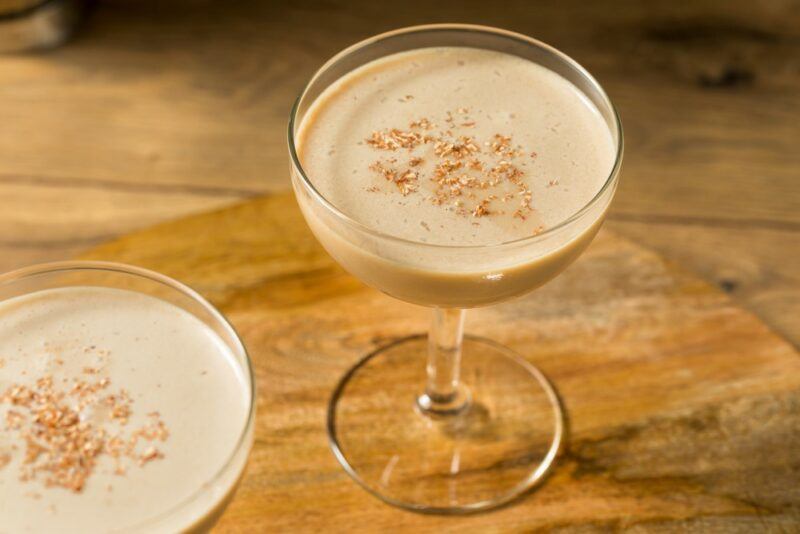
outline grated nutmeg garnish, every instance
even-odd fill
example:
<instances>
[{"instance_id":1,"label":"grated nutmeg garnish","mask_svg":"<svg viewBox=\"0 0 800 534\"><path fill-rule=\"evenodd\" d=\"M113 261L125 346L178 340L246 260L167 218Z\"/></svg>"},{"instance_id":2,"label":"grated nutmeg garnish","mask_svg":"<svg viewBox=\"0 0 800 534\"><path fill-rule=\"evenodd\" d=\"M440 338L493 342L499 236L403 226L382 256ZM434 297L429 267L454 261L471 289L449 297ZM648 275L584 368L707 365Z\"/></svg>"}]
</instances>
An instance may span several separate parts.
<instances>
[{"instance_id":1,"label":"grated nutmeg garnish","mask_svg":"<svg viewBox=\"0 0 800 534\"><path fill-rule=\"evenodd\" d=\"M40 481L46 487L64 488L75 493L81 493L97 469L102 457L112 459L114 474L123 475L127 472L127 464L137 463L141 466L150 461L163 458L163 454L152 445L137 445L141 439L146 442L165 441L170 435L158 412L149 412L147 423L137 428L128 429L134 401L126 390L110 392L111 382L109 378L64 380L54 381L51 375L43 375L30 384L12 384L0 396L0 406L6 405L4 432L21 443L21 447L15 447L22 452L19 479L24 482ZM4 452L0 454L0 469L12 462L12 454ZM84 369L84 373L93 376L100 371ZM92 410L95 416L87 418L85 410ZM97 413L105 413L106 417L97 417Z\"/></svg>"},{"instance_id":2,"label":"grated nutmeg garnish","mask_svg":"<svg viewBox=\"0 0 800 534\"><path fill-rule=\"evenodd\" d=\"M462 216L477 218L512 213L514 217L525 221L533 210L533 194L525 182L525 173L515 161L526 153L535 160L537 153L514 144L511 136L495 133L484 141L458 130L477 126L477 122L468 115L469 109L460 106L455 112L447 110L441 118L446 127L438 132L436 122L425 116L409 123L409 130L394 128L374 131L365 141L372 149L397 153L401 149L408 150L406 159L399 155L376 161L369 166L370 170L396 186L401 195L406 196L420 192L424 195L424 200ZM498 209L498 204L519 203L509 210ZM370 186L366 190L377 192L377 186ZM461 121L456 120L454 113L463 116Z\"/></svg>"}]
</instances>

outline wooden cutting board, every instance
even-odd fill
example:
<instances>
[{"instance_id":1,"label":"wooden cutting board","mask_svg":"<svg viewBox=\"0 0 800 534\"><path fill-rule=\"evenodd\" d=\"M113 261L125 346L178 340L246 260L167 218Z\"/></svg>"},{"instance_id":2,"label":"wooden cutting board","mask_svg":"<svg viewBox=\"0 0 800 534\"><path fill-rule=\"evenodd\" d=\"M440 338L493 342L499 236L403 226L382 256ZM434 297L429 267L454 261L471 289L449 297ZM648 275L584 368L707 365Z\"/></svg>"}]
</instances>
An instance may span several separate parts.
<instances>
[{"instance_id":1,"label":"wooden cutting board","mask_svg":"<svg viewBox=\"0 0 800 534\"><path fill-rule=\"evenodd\" d=\"M345 370L365 353L390 340L426 329L427 310L401 303L367 287L343 272L316 243L289 194L281 194L150 228L94 249L85 258L119 261L155 269L193 286L220 308L238 329L254 360L259 390L256 438L248 470L237 495L218 527L220 532L527 531L542 529L590 532L618 529L709 532L800 531L800 354L716 288L649 251L604 230L582 258L556 280L522 300L468 313L467 330L502 342L529 358L551 378L565 402L570 434L552 475L542 486L501 510L464 517L425 516L392 508L368 495L345 474L328 449L324 426L325 408L333 387Z\"/></svg>"}]
</instances>

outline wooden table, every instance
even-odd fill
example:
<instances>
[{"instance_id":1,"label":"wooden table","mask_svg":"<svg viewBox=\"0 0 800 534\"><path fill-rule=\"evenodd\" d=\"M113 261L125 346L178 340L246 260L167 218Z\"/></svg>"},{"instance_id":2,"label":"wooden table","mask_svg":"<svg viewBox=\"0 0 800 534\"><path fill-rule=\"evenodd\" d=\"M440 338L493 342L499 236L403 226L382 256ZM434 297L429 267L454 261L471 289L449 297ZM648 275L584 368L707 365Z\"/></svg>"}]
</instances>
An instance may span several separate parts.
<instances>
[{"instance_id":1,"label":"wooden table","mask_svg":"<svg viewBox=\"0 0 800 534\"><path fill-rule=\"evenodd\" d=\"M386 9L381 2L247 2L114 0L101 2L73 43L49 53L0 57L0 271L35 262L70 257L86 248L132 229L288 187L285 127L289 106L306 79L322 61L349 43L386 29L425 22L462 21L501 26L536 36L566 51L595 73L621 111L626 133L627 152L621 185L608 226L685 264L734 295L795 344L800 344L800 109L800 8L793 2L700 1L696 2L585 2L570 0L503 2L398 2Z\"/></svg>"},{"instance_id":2,"label":"wooden table","mask_svg":"<svg viewBox=\"0 0 800 534\"><path fill-rule=\"evenodd\" d=\"M562 48L596 74L620 109L626 131L627 150L622 182L607 226L695 271L730 294L796 346L800 344L800 98L800 8L793 2L580 2L576 0L494 2L343 2L215 2L211 0L153 1L101 1L76 40L50 53L0 57L0 271L35 262L71 257L133 230L289 187L284 133L289 106L306 79L324 59L351 42L386 29L425 22L464 21L500 26L530 34ZM724 514L746 513L753 519L772 512L762 504L775 501L783 519L772 528L790 528L797 514L785 511L798 503L792 472L797 474L796 435L790 428L797 417L796 397L786 396L783 410L794 418L774 420L762 404L732 404L725 410L753 409L765 422L764 431L737 450L741 458L755 457L754 465L777 465L785 478L760 485L756 504L747 504L747 485L720 486L712 471L718 464L736 470L716 447L690 459L689 469L708 469L712 490L737 492L737 501L711 500L699 504ZM634 430L612 425L612 441L598 441L591 428L581 435L565 465L588 465L585 479L602 489L608 469L634 469L624 460L633 449L636 463L650 461ZM266 492L251 480L222 526L264 525L246 505L282 507L285 494ZM639 501L635 492L616 495L650 518L668 510L691 517L693 507L675 500ZM473 528L508 528L539 524L525 512L479 516ZM770 376L775 368L754 366L749 387L795 388L793 374ZM358 352L360 345L331 363L312 404L318 411L332 382ZM681 435L703 436L715 413L698 412L676 417ZM658 495L679 495L691 480L664 478L637 482ZM228 287L195 268L181 274L215 297L215 287ZM555 503L570 495L577 510L587 504L571 492L558 490L573 467L560 471L550 489ZM726 325L721 331L769 334L747 318ZM667 449L675 427L666 424L645 430ZM791 362L791 352L770 336L768 357ZM361 494L350 491L329 506L361 505ZM393 515L418 530L448 525ZM631 523L586 521L581 528L626 527ZM92 252L125 260L125 249L109 247ZM331 461L326 481L339 485L342 475ZM763 452L763 442L785 452L775 461ZM723 319L730 305L708 294ZM269 456L256 454L255 469L269 469ZM372 502L358 518L368 519L381 512ZM677 451L666 474L688 460ZM325 525L324 518L309 511L308 522ZM745 533L760 523L750 521L737 526ZM148 264L140 248L129 257ZM595 254L615 249L606 241ZM723 425L713 432L742 431ZM326 454L317 440L313 454ZM147 233L135 246L149 244ZM652 528L672 528L656 521Z\"/></svg>"}]
</instances>

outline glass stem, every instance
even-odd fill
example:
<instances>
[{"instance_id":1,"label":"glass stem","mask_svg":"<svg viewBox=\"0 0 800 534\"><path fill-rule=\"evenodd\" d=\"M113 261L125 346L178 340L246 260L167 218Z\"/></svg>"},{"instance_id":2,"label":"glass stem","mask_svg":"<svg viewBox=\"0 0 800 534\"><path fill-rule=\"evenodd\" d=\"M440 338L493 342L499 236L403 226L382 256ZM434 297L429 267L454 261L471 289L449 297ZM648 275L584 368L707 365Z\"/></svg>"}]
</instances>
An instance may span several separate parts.
<instances>
[{"instance_id":1,"label":"glass stem","mask_svg":"<svg viewBox=\"0 0 800 534\"><path fill-rule=\"evenodd\" d=\"M424 394L419 397L418 404L423 411L432 415L445 415L457 413L465 408L469 402L469 395L466 389L460 382L460 370L465 310L434 308L428 342L427 381Z\"/></svg>"}]
</instances>

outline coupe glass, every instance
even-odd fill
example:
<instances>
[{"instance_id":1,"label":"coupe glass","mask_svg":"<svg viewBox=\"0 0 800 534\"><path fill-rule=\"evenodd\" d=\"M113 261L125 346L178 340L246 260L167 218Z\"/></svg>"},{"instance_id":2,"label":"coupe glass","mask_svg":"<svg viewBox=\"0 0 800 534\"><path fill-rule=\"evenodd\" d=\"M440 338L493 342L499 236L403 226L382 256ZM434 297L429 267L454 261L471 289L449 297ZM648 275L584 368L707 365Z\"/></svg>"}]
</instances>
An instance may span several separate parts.
<instances>
[{"instance_id":1,"label":"coupe glass","mask_svg":"<svg viewBox=\"0 0 800 534\"><path fill-rule=\"evenodd\" d=\"M369 354L348 371L335 389L329 406L327 422L331 449L348 474L372 494L391 504L411 510L430 513L466 513L502 505L535 485L552 466L564 434L563 410L555 390L542 373L521 356L492 341L463 335L465 309L492 304L528 292L558 274L584 250L598 231L615 191L622 157L622 133L618 115L603 89L585 69L558 50L524 35L482 26L449 24L412 27L374 36L337 54L315 73L292 108L288 134L292 180L298 203L312 231L331 256L361 281L399 299L433 308L429 335L416 335L396 341ZM354 221L322 195L304 170L297 149L297 133L311 105L324 90L342 76L364 64L391 54L422 48L446 46L469 47L510 53L548 68L571 82L597 109L610 130L617 158L602 188L585 206L561 223L535 236L489 246L446 246L401 239Z\"/></svg>"},{"instance_id":2,"label":"coupe glass","mask_svg":"<svg viewBox=\"0 0 800 534\"><path fill-rule=\"evenodd\" d=\"M42 290L75 286L104 287L129 290L149 295L168 302L191 314L214 331L229 349L247 382L249 401L249 411L234 448L225 463L219 467L216 474L196 489L194 493L164 510L154 511L151 516L141 516L136 524L109 525L108 531L132 533L175 532L206 532L217 522L232 498L243 473L252 446L255 415L255 383L251 361L238 335L221 313L195 291L181 283L164 275L138 267L110 262L84 261L67 261L32 266L0 275L0 301Z\"/></svg>"}]
</instances>

